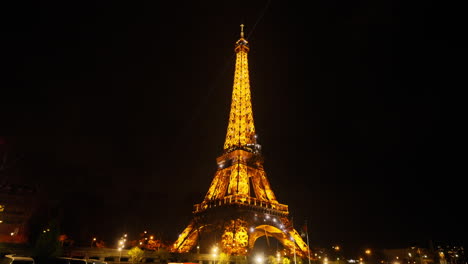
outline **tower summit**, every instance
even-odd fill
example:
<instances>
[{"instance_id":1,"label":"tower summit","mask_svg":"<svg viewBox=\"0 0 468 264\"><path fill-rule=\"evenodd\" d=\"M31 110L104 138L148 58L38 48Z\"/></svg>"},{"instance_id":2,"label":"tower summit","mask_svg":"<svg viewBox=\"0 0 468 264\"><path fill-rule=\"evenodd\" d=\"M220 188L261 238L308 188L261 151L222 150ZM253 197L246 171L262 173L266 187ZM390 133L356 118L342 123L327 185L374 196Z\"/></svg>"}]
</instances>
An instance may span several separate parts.
<instances>
[{"instance_id":1,"label":"tower summit","mask_svg":"<svg viewBox=\"0 0 468 264\"><path fill-rule=\"evenodd\" d=\"M241 25L241 38L235 43L236 61L235 71L230 114L226 138L224 145L224 151L227 152L235 148L240 148L248 146L253 146L256 142L255 137L255 130L251 100L250 85L247 55L249 51L249 46L247 40L244 39L243 25Z\"/></svg>"},{"instance_id":2,"label":"tower summit","mask_svg":"<svg viewBox=\"0 0 468 264\"><path fill-rule=\"evenodd\" d=\"M219 246L222 252L232 255L248 255L253 248L256 240L263 236L276 238L284 247L284 254L296 254L302 257L310 256L309 247L294 228L289 217L288 206L278 202L271 188L263 167L263 158L256 138L253 114L248 66L249 43L244 37L244 25L241 25L240 37L235 43L234 49L236 56L234 79L228 126L222 155L216 159L218 167L210 186L202 202L194 205L193 218L172 246L171 251L182 253L189 252L195 248L199 248L202 253L209 251L215 245Z\"/></svg>"}]
</instances>

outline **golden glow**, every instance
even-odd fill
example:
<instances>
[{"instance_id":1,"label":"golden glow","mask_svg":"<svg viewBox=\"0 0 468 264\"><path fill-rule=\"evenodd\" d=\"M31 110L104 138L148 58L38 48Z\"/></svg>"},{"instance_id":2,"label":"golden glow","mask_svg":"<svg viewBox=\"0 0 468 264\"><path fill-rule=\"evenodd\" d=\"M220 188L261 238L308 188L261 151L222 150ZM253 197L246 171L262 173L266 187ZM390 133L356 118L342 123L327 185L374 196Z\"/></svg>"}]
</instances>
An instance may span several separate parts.
<instances>
[{"instance_id":1,"label":"golden glow","mask_svg":"<svg viewBox=\"0 0 468 264\"><path fill-rule=\"evenodd\" d=\"M230 220L225 226L224 232L221 238L221 242L222 252L232 255L239 254L243 254L248 245L248 241L249 237L248 233L247 222L241 219L234 220Z\"/></svg>"},{"instance_id":2,"label":"golden glow","mask_svg":"<svg viewBox=\"0 0 468 264\"><path fill-rule=\"evenodd\" d=\"M284 255L297 255L304 258L310 257L309 248L300 235L294 228L288 217L289 213L288 206L278 202L265 173L263 166L263 158L260 152L260 146L257 145L252 107L247 55L249 51L248 42L244 39L243 24L241 30L241 38L235 43L236 60L233 87L228 125L222 155L217 158L217 170L202 202L194 205L194 218L179 236L172 246L170 252L186 253L196 247L201 233L209 231L212 227L212 220L203 220L205 215L209 215L218 208L234 208L248 213L241 215L233 214L226 219L222 219L221 224L214 227L221 237L216 237L220 252L230 255L247 255L254 247L255 241L262 236L274 237L284 245ZM212 251L211 254L219 254Z\"/></svg>"},{"instance_id":3,"label":"golden glow","mask_svg":"<svg viewBox=\"0 0 468 264\"><path fill-rule=\"evenodd\" d=\"M222 168L218 168L203 202L194 206L195 212L199 212L215 206L220 206L226 204L238 204L253 205L277 210L279 213L287 215L288 211L287 205L279 204L271 188L262 164L257 155L244 150L238 150L222 155L218 160L226 160L233 164ZM252 160L256 160L256 164L252 165ZM253 188L253 194L250 192ZM252 183L252 188L249 187Z\"/></svg>"},{"instance_id":4,"label":"golden glow","mask_svg":"<svg viewBox=\"0 0 468 264\"><path fill-rule=\"evenodd\" d=\"M228 150L234 147L241 147L256 143L255 136L255 131L251 101L250 83L249 79L248 62L247 56L248 52L247 41L241 37L236 44L236 62L233 89L231 103L231 109L226 139L224 145L224 150Z\"/></svg>"}]
</instances>

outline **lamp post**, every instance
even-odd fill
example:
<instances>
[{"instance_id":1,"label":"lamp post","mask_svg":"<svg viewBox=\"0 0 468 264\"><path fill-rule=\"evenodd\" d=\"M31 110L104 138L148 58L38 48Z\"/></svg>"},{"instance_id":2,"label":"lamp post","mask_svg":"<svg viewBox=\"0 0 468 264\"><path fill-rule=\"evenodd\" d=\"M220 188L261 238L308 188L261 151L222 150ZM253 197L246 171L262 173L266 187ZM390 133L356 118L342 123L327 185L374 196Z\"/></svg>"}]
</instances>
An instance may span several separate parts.
<instances>
[{"instance_id":1,"label":"lamp post","mask_svg":"<svg viewBox=\"0 0 468 264\"><path fill-rule=\"evenodd\" d=\"M263 262L263 255L257 255L255 259L256 263L258 264L262 264Z\"/></svg>"},{"instance_id":2,"label":"lamp post","mask_svg":"<svg viewBox=\"0 0 468 264\"><path fill-rule=\"evenodd\" d=\"M90 247L93 247L94 242L95 244L96 238L95 236L91 241L91 243Z\"/></svg>"},{"instance_id":3,"label":"lamp post","mask_svg":"<svg viewBox=\"0 0 468 264\"><path fill-rule=\"evenodd\" d=\"M218 255L218 247L216 246L214 246L212 250L213 256L213 263L216 264L216 260Z\"/></svg>"},{"instance_id":4,"label":"lamp post","mask_svg":"<svg viewBox=\"0 0 468 264\"><path fill-rule=\"evenodd\" d=\"M125 245L127 234L123 234L125 235L119 239L118 244L119 258L119 262L121 262L122 250L125 246Z\"/></svg>"},{"instance_id":5,"label":"lamp post","mask_svg":"<svg viewBox=\"0 0 468 264\"><path fill-rule=\"evenodd\" d=\"M367 260L368 264L371 264L371 252L372 254L371 249L367 249L366 248L365 253L367 256Z\"/></svg>"},{"instance_id":6,"label":"lamp post","mask_svg":"<svg viewBox=\"0 0 468 264\"><path fill-rule=\"evenodd\" d=\"M296 259L296 245L294 237L291 236L291 241L293 242L294 252L294 264L297 264Z\"/></svg>"}]
</instances>

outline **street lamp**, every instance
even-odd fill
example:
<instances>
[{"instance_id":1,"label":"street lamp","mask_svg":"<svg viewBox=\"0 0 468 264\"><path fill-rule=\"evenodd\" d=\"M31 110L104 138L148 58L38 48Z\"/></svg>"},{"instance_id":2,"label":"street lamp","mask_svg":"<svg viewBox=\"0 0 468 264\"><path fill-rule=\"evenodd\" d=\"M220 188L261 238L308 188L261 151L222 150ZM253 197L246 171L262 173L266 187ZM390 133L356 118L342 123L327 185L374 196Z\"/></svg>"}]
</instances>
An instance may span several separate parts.
<instances>
[{"instance_id":1,"label":"street lamp","mask_svg":"<svg viewBox=\"0 0 468 264\"><path fill-rule=\"evenodd\" d=\"M91 245L89 246L93 247L94 242L95 244L96 238L95 236L91 241Z\"/></svg>"},{"instance_id":2,"label":"street lamp","mask_svg":"<svg viewBox=\"0 0 468 264\"><path fill-rule=\"evenodd\" d=\"M294 237L291 236L291 241L293 242L294 252L294 264L298 263L296 261L296 245Z\"/></svg>"},{"instance_id":3,"label":"street lamp","mask_svg":"<svg viewBox=\"0 0 468 264\"><path fill-rule=\"evenodd\" d=\"M218 247L216 246L215 245L212 249L213 256L214 260L214 263L216 263L216 259L218 255L217 252L218 254Z\"/></svg>"},{"instance_id":4,"label":"street lamp","mask_svg":"<svg viewBox=\"0 0 468 264\"><path fill-rule=\"evenodd\" d=\"M366 256L367 254L367 259L369 264L371 263L371 252L372 254L371 249L366 249L365 252Z\"/></svg>"},{"instance_id":5,"label":"street lamp","mask_svg":"<svg viewBox=\"0 0 468 264\"><path fill-rule=\"evenodd\" d=\"M263 256L261 255L257 255L255 259L256 263L258 264L262 264L263 262Z\"/></svg>"},{"instance_id":6,"label":"street lamp","mask_svg":"<svg viewBox=\"0 0 468 264\"><path fill-rule=\"evenodd\" d=\"M119 239L118 242L119 259L119 262L121 262L122 249L126 246L125 245L127 234L123 234L125 235Z\"/></svg>"}]
</instances>

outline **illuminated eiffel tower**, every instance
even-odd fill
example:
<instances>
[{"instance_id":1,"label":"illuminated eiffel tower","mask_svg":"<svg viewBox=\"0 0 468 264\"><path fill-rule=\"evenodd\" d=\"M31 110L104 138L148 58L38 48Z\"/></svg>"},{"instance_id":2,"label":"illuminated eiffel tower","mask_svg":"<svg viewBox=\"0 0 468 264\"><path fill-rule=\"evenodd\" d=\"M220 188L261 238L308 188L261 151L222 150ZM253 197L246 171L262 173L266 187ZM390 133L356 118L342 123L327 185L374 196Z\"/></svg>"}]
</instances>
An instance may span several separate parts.
<instances>
[{"instance_id":1,"label":"illuminated eiffel tower","mask_svg":"<svg viewBox=\"0 0 468 264\"><path fill-rule=\"evenodd\" d=\"M193 218L172 246L170 251L181 253L193 252L195 248L206 251L217 245L221 251L230 255L248 255L253 248L256 240L263 236L276 238L283 246L284 253L290 256L294 254L303 257L310 257L309 247L295 229L289 216L288 206L278 202L271 188L263 167L263 159L260 147L257 143L252 108L247 55L249 51L248 41L244 37L242 24L240 38L235 44L236 62L230 114L223 154L217 158L218 167L204 200L200 203L194 205Z\"/></svg>"}]
</instances>

